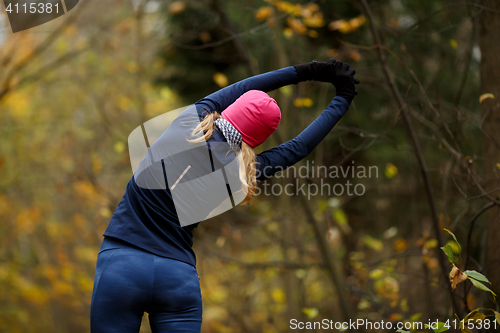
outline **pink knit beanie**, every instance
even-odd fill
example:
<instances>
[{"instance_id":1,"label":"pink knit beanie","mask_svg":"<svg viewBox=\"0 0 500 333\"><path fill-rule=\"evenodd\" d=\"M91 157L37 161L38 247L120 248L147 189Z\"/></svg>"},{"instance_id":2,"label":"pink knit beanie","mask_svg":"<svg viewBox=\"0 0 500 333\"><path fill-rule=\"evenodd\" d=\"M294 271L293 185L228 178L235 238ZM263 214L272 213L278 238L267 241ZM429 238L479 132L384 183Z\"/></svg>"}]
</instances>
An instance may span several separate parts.
<instances>
[{"instance_id":1,"label":"pink knit beanie","mask_svg":"<svg viewBox=\"0 0 500 333\"><path fill-rule=\"evenodd\" d=\"M242 140L254 148L262 144L275 131L279 124L281 119L281 112L277 102L266 93L258 90L250 90L242 95L233 103L226 108L222 113L222 117L231 123L242 135Z\"/></svg>"}]
</instances>

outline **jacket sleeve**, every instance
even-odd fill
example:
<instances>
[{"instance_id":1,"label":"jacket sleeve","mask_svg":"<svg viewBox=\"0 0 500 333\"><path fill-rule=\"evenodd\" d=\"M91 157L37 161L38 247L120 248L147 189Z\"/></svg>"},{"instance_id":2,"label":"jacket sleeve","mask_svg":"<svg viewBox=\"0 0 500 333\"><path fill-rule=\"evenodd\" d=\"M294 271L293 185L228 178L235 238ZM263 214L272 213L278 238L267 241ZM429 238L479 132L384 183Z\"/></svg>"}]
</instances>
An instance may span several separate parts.
<instances>
[{"instance_id":1,"label":"jacket sleeve","mask_svg":"<svg viewBox=\"0 0 500 333\"><path fill-rule=\"evenodd\" d=\"M336 96L324 111L304 130L295 138L271 149L264 151L256 156L256 174L257 180L263 180L272 176L277 173L282 171L298 162L310 154L315 147L322 141L346 112L349 107L349 103L342 97Z\"/></svg>"},{"instance_id":2,"label":"jacket sleeve","mask_svg":"<svg viewBox=\"0 0 500 333\"><path fill-rule=\"evenodd\" d=\"M300 82L296 70L294 66L291 66L268 72L250 77L235 83L227 87L221 89L203 98L195 103L209 110L216 111L220 113L224 110L243 94L250 90L260 90L266 92L268 92L290 84L296 84Z\"/></svg>"}]
</instances>

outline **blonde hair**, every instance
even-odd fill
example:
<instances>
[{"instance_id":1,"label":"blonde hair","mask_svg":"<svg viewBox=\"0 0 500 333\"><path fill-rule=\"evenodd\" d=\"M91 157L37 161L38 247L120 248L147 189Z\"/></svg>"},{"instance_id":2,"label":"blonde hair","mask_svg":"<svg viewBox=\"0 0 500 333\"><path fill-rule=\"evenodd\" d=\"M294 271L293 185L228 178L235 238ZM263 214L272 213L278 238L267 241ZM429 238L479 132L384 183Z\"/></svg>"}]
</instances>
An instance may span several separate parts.
<instances>
[{"instance_id":1,"label":"blonde hair","mask_svg":"<svg viewBox=\"0 0 500 333\"><path fill-rule=\"evenodd\" d=\"M256 176L255 153L252 147L242 140L241 145L241 150L234 152L239 161L239 175L243 188L247 194L245 198L241 203L243 205L252 201L255 195L256 189ZM200 137L192 140L188 139L189 142L202 142L207 140L212 137L214 129L214 121L222 117L219 113L214 111L215 112L208 113L204 118L195 128L192 133L192 136L196 136L202 133L205 133Z\"/></svg>"}]
</instances>

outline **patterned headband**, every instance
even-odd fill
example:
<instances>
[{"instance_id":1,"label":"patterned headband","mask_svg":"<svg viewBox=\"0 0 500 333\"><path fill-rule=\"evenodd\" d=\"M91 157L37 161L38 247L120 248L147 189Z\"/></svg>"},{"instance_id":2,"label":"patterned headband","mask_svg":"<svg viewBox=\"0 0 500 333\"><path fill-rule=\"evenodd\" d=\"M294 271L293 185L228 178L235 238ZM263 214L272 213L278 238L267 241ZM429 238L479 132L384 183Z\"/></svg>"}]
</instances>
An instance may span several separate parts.
<instances>
[{"instance_id":1,"label":"patterned headband","mask_svg":"<svg viewBox=\"0 0 500 333\"><path fill-rule=\"evenodd\" d=\"M238 130L233 126L230 122L223 118L219 118L215 120L215 125L219 128L229 144L230 148L235 151L239 151L242 139L242 137Z\"/></svg>"}]
</instances>

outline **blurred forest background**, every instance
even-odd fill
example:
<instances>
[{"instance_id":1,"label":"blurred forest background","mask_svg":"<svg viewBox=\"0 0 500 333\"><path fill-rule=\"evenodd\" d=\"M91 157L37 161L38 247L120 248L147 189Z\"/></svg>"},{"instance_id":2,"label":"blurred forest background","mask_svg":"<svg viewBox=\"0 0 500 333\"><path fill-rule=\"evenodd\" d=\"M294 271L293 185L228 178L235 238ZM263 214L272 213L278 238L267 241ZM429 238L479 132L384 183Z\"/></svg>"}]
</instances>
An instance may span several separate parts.
<instances>
[{"instance_id":1,"label":"blurred forest background","mask_svg":"<svg viewBox=\"0 0 500 333\"><path fill-rule=\"evenodd\" d=\"M491 293L475 288L466 280L452 292L447 273L453 268L439 247L450 244L458 269L482 272L492 283L486 285L498 294L500 290L500 195L500 65L494 62L500 53L500 1L338 0L299 1L261 0L164 0L83 0L72 12L41 26L12 35L4 10L0 20L0 332L88 332L90 304L97 254L103 234L132 174L127 147L128 134L146 120L198 100L217 89L256 74L314 60L327 61L331 56L354 67L361 82L350 110L330 134L301 165L348 166L378 166L378 178L329 178L316 174L304 180L305 185L323 182L364 184L366 191L362 196L259 195L249 206L242 206L202 223L195 231L194 248L197 256L204 306L203 332L288 332L290 319L307 320L364 318L374 321L420 321L453 319L454 310L461 319L476 307L499 309ZM308 81L269 93L280 105L284 117L277 132L257 152L293 138L323 111L336 93L333 85ZM295 183L297 179L282 177L270 180L271 184ZM451 230L460 242L461 250L444 228ZM141 332L151 332L145 315Z\"/></svg>"}]
</instances>

